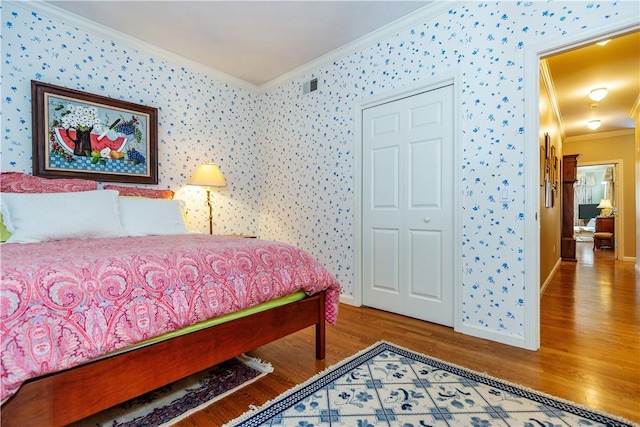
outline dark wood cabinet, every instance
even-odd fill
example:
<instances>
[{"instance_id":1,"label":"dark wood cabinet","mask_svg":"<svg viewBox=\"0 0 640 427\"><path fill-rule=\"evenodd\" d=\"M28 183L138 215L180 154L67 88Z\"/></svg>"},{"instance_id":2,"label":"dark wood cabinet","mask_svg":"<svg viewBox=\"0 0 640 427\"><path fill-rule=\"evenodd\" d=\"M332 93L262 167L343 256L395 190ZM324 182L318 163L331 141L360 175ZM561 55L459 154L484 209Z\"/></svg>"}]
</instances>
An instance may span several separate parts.
<instances>
[{"instance_id":1,"label":"dark wood cabinet","mask_svg":"<svg viewBox=\"0 0 640 427\"><path fill-rule=\"evenodd\" d=\"M576 244L574 236L574 185L577 179L577 162L579 154L563 156L562 167L562 217L561 240L561 259L567 261L576 261Z\"/></svg>"},{"instance_id":2,"label":"dark wood cabinet","mask_svg":"<svg viewBox=\"0 0 640 427\"><path fill-rule=\"evenodd\" d=\"M595 232L607 232L614 233L614 218L612 217L597 217L596 220L596 227Z\"/></svg>"}]
</instances>

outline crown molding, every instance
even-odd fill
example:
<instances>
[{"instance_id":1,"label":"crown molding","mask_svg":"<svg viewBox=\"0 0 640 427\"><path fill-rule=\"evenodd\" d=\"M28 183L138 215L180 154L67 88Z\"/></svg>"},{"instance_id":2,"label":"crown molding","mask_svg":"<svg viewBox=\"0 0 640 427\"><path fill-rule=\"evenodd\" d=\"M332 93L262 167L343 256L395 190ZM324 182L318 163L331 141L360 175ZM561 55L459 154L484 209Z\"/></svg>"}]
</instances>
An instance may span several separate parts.
<instances>
[{"instance_id":1,"label":"crown molding","mask_svg":"<svg viewBox=\"0 0 640 427\"><path fill-rule=\"evenodd\" d=\"M626 129L607 132L603 132L588 134L573 136L566 138L565 142L578 142L582 141L600 139L604 139L624 136L635 135L635 129L631 128L632 129Z\"/></svg>"},{"instance_id":2,"label":"crown molding","mask_svg":"<svg viewBox=\"0 0 640 427\"><path fill-rule=\"evenodd\" d=\"M547 59L541 59L539 62L540 74L549 96L550 106L554 116L555 117L559 127L561 140L565 140L565 128L558 103L558 99L557 94L549 68Z\"/></svg>"},{"instance_id":3,"label":"crown molding","mask_svg":"<svg viewBox=\"0 0 640 427\"><path fill-rule=\"evenodd\" d=\"M316 70L363 49L371 46L379 41L397 34L415 25L424 24L427 20L448 12L449 11L464 3L464 1L438 1L436 0L421 8L361 37L286 73L259 86L260 93L265 93L302 76L312 73Z\"/></svg>"},{"instance_id":4,"label":"crown molding","mask_svg":"<svg viewBox=\"0 0 640 427\"><path fill-rule=\"evenodd\" d=\"M6 0L2 3L21 8L30 13L34 12L39 13L49 18L58 20L65 24L73 26L89 33L97 35L106 39L140 51L153 56L185 66L194 71L231 85L254 92L258 92L258 86L177 54L126 34L112 28L72 13L40 0L25 1L15 0Z\"/></svg>"},{"instance_id":5,"label":"crown molding","mask_svg":"<svg viewBox=\"0 0 640 427\"><path fill-rule=\"evenodd\" d=\"M18 0L4 0L8 4L15 7L19 7L29 12L36 12L104 38L160 58L186 66L195 71L229 84L257 93L264 93L286 83L296 79L315 70L369 46L383 39L394 35L414 25L419 25L434 17L454 9L465 1L433 1L421 8L349 43L276 78L259 86L235 77L152 44L128 35L114 29L69 12L41 0L22 1Z\"/></svg>"}]
</instances>

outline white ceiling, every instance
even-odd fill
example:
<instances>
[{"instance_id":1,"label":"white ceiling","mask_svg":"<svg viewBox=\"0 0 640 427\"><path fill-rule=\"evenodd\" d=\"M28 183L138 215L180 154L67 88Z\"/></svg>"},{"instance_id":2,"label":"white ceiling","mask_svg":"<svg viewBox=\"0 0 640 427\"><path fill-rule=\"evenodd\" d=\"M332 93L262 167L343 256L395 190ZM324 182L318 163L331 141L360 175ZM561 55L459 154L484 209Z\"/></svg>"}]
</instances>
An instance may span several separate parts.
<instances>
[{"instance_id":1,"label":"white ceiling","mask_svg":"<svg viewBox=\"0 0 640 427\"><path fill-rule=\"evenodd\" d=\"M50 0L39 4L52 5L57 14L74 22L86 18L88 25L101 26L102 33L114 30L209 67L252 85L261 86L326 55L327 62L337 59L331 56L344 51L345 45L357 45L357 40L384 27L393 28L393 22L412 14L424 15L441 1L397 1L393 0L357 1L324 0L318 1L212 1L95 1L64 1ZM632 129L635 123L627 116L637 102L640 91L640 33L615 39L605 47L592 45L546 58L563 134L568 137ZM588 97L589 89L606 86L610 94L593 109ZM588 130L586 121L596 118L602 120L602 126L596 131Z\"/></svg>"},{"instance_id":2,"label":"white ceiling","mask_svg":"<svg viewBox=\"0 0 640 427\"><path fill-rule=\"evenodd\" d=\"M430 1L162 1L51 1L47 3L167 50L235 77L259 86L349 43L427 5Z\"/></svg>"}]
</instances>

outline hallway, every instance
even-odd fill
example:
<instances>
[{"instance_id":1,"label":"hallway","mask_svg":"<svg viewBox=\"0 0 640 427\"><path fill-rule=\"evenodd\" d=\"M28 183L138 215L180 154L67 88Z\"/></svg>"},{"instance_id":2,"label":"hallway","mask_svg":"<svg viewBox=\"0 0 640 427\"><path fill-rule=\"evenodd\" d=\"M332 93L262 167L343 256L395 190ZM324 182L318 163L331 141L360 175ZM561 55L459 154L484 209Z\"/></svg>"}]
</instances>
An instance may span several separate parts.
<instances>
[{"instance_id":1,"label":"hallway","mask_svg":"<svg viewBox=\"0 0 640 427\"><path fill-rule=\"evenodd\" d=\"M563 262L541 298L541 352L556 352L558 357L571 359L570 365L576 370L572 375L581 383L576 391L584 395L586 400L595 406L600 398L610 393L613 386L617 393L627 394L640 414L640 396L638 392L640 381L640 275L635 271L633 262L615 261L613 249L593 250L593 242L577 242L576 256L579 262Z\"/></svg>"}]
</instances>

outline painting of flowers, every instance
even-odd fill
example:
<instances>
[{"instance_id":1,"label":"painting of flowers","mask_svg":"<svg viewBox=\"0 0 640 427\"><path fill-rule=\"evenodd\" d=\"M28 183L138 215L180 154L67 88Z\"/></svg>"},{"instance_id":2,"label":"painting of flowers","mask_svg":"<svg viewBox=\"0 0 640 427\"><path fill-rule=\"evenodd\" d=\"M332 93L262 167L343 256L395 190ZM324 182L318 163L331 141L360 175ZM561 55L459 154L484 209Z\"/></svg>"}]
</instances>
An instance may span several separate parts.
<instances>
[{"instance_id":1,"label":"painting of flowers","mask_svg":"<svg viewBox=\"0 0 640 427\"><path fill-rule=\"evenodd\" d=\"M34 175L66 177L78 177L102 181L148 183L157 183L157 109L65 88L32 81Z\"/></svg>"}]
</instances>

